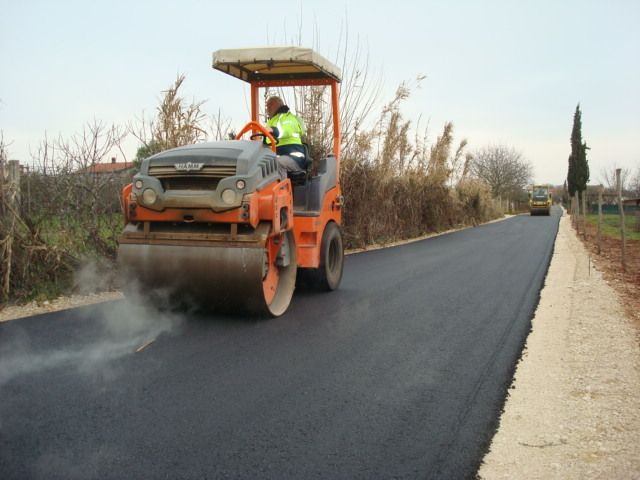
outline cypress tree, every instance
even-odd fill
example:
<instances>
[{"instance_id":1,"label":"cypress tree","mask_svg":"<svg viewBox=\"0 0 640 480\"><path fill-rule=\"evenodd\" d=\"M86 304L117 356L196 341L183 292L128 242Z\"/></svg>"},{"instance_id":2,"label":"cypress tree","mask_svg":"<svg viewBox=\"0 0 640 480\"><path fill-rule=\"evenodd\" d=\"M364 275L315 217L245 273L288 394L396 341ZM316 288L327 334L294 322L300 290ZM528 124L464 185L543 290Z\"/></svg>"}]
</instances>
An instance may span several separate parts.
<instances>
[{"instance_id":1,"label":"cypress tree","mask_svg":"<svg viewBox=\"0 0 640 480\"><path fill-rule=\"evenodd\" d=\"M587 183L589 179L589 168L586 156L587 147L586 142L582 142L581 125L581 116L580 105L578 104L575 111L571 136L571 153L569 157L569 164L567 178L567 185L570 196L573 197L576 191L580 194L586 190Z\"/></svg>"},{"instance_id":2,"label":"cypress tree","mask_svg":"<svg viewBox=\"0 0 640 480\"><path fill-rule=\"evenodd\" d=\"M568 161L568 172L566 181L568 192L571 199L574 196L576 191L575 178L575 162L574 155L570 154Z\"/></svg>"}]
</instances>

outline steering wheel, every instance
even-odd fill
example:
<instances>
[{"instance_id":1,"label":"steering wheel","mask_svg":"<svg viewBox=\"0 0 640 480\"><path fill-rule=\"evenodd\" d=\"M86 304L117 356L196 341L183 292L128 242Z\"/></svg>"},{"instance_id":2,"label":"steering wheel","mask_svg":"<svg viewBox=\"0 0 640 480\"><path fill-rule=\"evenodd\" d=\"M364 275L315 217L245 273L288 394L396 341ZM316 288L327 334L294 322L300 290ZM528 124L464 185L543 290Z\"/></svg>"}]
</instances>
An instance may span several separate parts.
<instances>
[{"instance_id":1,"label":"steering wheel","mask_svg":"<svg viewBox=\"0 0 640 480\"><path fill-rule=\"evenodd\" d=\"M271 149L275 154L276 150L276 140L272 133L267 130L265 126L264 126L258 122L251 121L246 124L240 131L236 136L236 140L241 139L243 135L247 133L250 129L253 132L250 137L252 140L258 137L267 138L271 141L270 146Z\"/></svg>"}]
</instances>

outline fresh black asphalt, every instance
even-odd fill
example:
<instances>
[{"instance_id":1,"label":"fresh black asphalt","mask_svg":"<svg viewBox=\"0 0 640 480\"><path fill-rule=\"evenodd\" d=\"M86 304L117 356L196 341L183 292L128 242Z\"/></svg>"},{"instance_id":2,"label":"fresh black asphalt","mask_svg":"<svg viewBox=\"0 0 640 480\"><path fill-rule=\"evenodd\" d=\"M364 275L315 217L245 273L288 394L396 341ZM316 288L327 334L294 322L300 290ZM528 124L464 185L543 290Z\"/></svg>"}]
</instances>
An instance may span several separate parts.
<instances>
[{"instance_id":1,"label":"fresh black asphalt","mask_svg":"<svg viewBox=\"0 0 640 480\"><path fill-rule=\"evenodd\" d=\"M162 313L123 301L0 323L0 477L4 479L310 479L473 478L494 431L539 298L557 234L559 211L550 217L522 216L398 247L347 256L342 287L333 293L297 292L286 316L268 320L183 313Z\"/></svg>"}]
</instances>

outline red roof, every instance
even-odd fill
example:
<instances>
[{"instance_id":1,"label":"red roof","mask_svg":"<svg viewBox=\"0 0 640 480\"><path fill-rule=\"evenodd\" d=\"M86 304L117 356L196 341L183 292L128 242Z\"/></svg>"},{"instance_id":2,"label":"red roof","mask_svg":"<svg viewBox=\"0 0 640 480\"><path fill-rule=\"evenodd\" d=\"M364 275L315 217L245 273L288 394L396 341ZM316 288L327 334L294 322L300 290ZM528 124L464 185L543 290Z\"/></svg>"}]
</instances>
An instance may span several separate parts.
<instances>
[{"instance_id":1,"label":"red roof","mask_svg":"<svg viewBox=\"0 0 640 480\"><path fill-rule=\"evenodd\" d=\"M107 163L97 163L82 170L83 173L114 173L124 171L134 167L133 162L111 162Z\"/></svg>"}]
</instances>

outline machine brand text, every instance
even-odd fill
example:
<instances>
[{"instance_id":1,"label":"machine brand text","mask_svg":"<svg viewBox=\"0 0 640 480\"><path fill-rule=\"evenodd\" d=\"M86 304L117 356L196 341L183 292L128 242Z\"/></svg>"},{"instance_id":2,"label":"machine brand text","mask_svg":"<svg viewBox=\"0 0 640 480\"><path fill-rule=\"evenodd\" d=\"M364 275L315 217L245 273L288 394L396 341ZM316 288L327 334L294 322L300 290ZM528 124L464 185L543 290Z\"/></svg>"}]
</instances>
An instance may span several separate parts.
<instances>
[{"instance_id":1,"label":"machine brand text","mask_svg":"<svg viewBox=\"0 0 640 480\"><path fill-rule=\"evenodd\" d=\"M202 169L204 165L204 163L189 162L185 162L181 163L175 163L174 166L177 171L183 171L187 172L192 171L197 171Z\"/></svg>"}]
</instances>

